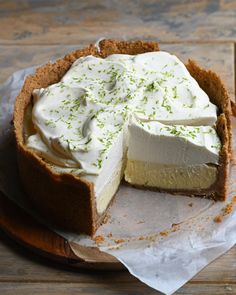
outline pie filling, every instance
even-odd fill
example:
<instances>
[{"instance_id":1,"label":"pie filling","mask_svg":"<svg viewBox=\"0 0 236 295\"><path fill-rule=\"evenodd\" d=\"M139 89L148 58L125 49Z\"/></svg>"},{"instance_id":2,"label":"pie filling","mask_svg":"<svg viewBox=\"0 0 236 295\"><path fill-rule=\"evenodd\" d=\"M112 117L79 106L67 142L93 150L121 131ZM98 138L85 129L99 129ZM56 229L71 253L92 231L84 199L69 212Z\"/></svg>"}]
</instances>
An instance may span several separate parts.
<instances>
[{"instance_id":1,"label":"pie filling","mask_svg":"<svg viewBox=\"0 0 236 295\"><path fill-rule=\"evenodd\" d=\"M130 183L136 185L155 188L173 190L195 190L201 192L202 189L206 189L216 182L217 178L217 167L205 164L196 165L185 167L183 166L167 165L145 162L140 161L128 160L125 172L125 180Z\"/></svg>"},{"instance_id":2,"label":"pie filling","mask_svg":"<svg viewBox=\"0 0 236 295\"><path fill-rule=\"evenodd\" d=\"M217 119L217 107L211 103L208 96L191 76L184 65L176 56L161 51L134 55L127 55L119 54L111 55L104 59L92 56L82 57L76 60L60 82L41 89L35 89L33 94L34 98L31 116L33 127L26 137L26 144L45 159L57 173L72 173L93 183L98 213L103 214L119 186L121 180L124 174L126 181L132 184L163 189L199 191L211 187L217 180L217 172L221 143L214 126Z\"/></svg>"}]
</instances>

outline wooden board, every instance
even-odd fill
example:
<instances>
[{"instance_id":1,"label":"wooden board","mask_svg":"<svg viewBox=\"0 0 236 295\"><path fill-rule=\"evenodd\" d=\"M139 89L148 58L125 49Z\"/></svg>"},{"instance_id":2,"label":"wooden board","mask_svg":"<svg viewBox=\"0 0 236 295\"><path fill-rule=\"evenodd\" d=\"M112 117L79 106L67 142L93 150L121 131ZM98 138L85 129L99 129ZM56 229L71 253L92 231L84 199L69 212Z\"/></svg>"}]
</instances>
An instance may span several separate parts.
<instances>
[{"instance_id":1,"label":"wooden board","mask_svg":"<svg viewBox=\"0 0 236 295\"><path fill-rule=\"evenodd\" d=\"M87 268L92 268L106 270L120 270L125 268L113 256L99 251L99 249L80 246L72 243L71 244L77 251L77 255L74 254L67 240L60 236L43 225L16 205L0 192L0 228L4 231L17 242L25 246L31 250L47 258L58 261L74 267Z\"/></svg>"},{"instance_id":2,"label":"wooden board","mask_svg":"<svg viewBox=\"0 0 236 295\"><path fill-rule=\"evenodd\" d=\"M7 295L11 294L18 295L32 295L32 290L37 290L35 294L61 295L70 294L99 295L97 294L106 295L114 294L117 295L163 295L163 293L160 293L144 285L139 282L135 282L131 283L115 283L111 282L103 285L96 282L91 284L81 283L64 283L58 284L53 282L49 288L48 283L43 283L41 282L22 284L14 282L11 285L7 283L2 283L1 288L2 294ZM178 291L174 294L197 295L215 295L236 294L236 284L217 284L217 291L213 285L206 283L201 284L188 284L181 288L181 291Z\"/></svg>"}]
</instances>

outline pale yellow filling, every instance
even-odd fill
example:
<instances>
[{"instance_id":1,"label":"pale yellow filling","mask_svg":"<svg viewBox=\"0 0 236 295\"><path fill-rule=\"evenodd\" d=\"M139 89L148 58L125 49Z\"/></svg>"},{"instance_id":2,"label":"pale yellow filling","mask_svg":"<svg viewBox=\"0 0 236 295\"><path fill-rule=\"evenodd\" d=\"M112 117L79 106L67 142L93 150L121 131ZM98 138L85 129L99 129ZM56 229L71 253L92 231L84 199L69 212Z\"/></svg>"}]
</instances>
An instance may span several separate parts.
<instances>
[{"instance_id":1,"label":"pale yellow filling","mask_svg":"<svg viewBox=\"0 0 236 295\"><path fill-rule=\"evenodd\" d=\"M96 200L97 206L97 210L98 214L102 214L107 208L109 204L116 192L119 186L124 173L123 161L121 161L121 162L112 176L111 179L108 184L107 184L99 195L99 196Z\"/></svg>"},{"instance_id":2,"label":"pale yellow filling","mask_svg":"<svg viewBox=\"0 0 236 295\"><path fill-rule=\"evenodd\" d=\"M130 183L136 185L140 185L148 187L154 187L164 189L194 190L205 189L209 188L217 179L217 170L216 166L204 164L185 167L181 166L163 165L159 164L128 160L127 165L125 171L125 180Z\"/></svg>"}]
</instances>

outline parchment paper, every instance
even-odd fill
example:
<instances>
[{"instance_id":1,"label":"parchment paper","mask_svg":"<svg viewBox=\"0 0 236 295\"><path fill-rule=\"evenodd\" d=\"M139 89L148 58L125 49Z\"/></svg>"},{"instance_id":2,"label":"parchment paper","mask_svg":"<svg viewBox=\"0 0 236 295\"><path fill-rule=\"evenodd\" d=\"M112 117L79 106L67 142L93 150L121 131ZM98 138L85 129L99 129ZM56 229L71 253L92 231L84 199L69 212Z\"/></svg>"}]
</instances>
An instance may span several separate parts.
<instances>
[{"instance_id":1,"label":"parchment paper","mask_svg":"<svg viewBox=\"0 0 236 295\"><path fill-rule=\"evenodd\" d=\"M166 294L172 294L208 264L231 248L236 242L236 198L233 198L236 194L236 168L232 165L230 171L228 198L226 202L219 202L198 198L182 196L175 196L167 194L132 188L122 184L116 196L115 201L109 210L107 221L99 229L94 240L87 236L61 231L49 225L48 226L70 241L83 245L99 247L103 251L113 255L126 266L130 273L149 286ZM28 211L27 205L23 201L23 194L17 171L16 159L11 124L14 100L22 85L26 75L32 74L36 67L32 67L14 73L0 88L0 188L9 198ZM29 212L35 216L40 219L35 213ZM76 249L71 245L76 254ZM232 119L235 127L235 119ZM234 141L234 149L236 145Z\"/></svg>"}]
</instances>

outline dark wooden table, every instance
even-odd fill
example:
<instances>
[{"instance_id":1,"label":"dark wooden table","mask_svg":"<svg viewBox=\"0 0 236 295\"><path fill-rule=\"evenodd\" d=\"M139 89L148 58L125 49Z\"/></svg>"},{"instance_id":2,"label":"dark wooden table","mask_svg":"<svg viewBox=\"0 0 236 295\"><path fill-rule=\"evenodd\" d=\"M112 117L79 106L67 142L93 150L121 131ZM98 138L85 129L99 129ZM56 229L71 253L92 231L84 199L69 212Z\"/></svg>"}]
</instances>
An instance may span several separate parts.
<instances>
[{"instance_id":1,"label":"dark wooden table","mask_svg":"<svg viewBox=\"0 0 236 295\"><path fill-rule=\"evenodd\" d=\"M12 72L25 67L46 62L50 59L56 58L74 49L95 41L102 37L122 39L135 39L158 40L161 44L161 49L173 52L185 61L190 57L205 67L212 68L222 76L233 100L235 99L235 53L236 31L236 0L162 1L149 0L145 1L136 0L130 1L125 0L87 1L39 0L27 1L0 1L0 82L4 81ZM141 283L127 272L102 272L73 270L34 255L1 233L0 238L0 294L124 294L155 294L159 293ZM236 294L236 246L227 253L209 265L175 294Z\"/></svg>"}]
</instances>

